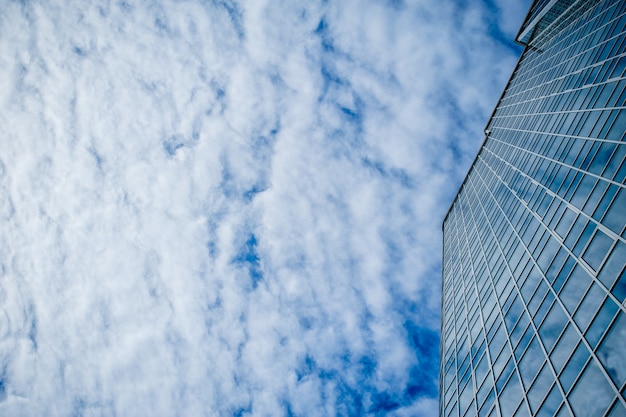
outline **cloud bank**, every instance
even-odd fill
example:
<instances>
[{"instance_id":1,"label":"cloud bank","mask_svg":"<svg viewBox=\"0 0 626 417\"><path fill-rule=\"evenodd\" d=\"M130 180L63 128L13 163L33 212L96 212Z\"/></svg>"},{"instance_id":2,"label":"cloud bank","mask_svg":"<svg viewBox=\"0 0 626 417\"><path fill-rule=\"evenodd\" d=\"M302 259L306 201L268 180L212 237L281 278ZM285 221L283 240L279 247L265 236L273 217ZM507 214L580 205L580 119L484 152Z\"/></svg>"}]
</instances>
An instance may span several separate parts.
<instances>
[{"instance_id":1,"label":"cloud bank","mask_svg":"<svg viewBox=\"0 0 626 417\"><path fill-rule=\"evenodd\" d=\"M437 413L440 276L440 223L482 139L481 132L519 53L510 41L528 2L355 0L302 2L181 1L4 2L0 16L0 415L22 416L393 415L429 416Z\"/></svg>"}]
</instances>

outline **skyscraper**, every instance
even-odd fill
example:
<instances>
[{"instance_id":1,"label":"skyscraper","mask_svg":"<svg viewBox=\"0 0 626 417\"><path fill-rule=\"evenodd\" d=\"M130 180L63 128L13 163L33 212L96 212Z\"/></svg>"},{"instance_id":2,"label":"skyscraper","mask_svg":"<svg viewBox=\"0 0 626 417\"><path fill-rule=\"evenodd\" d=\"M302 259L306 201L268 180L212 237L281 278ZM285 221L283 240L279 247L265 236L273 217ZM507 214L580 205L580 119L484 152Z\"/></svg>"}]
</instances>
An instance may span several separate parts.
<instances>
[{"instance_id":1,"label":"skyscraper","mask_svg":"<svg viewBox=\"0 0 626 417\"><path fill-rule=\"evenodd\" d=\"M440 398L440 416L626 416L626 272L626 188L626 134L626 0L535 0L515 40L526 47L485 129L485 140L444 221Z\"/></svg>"}]
</instances>

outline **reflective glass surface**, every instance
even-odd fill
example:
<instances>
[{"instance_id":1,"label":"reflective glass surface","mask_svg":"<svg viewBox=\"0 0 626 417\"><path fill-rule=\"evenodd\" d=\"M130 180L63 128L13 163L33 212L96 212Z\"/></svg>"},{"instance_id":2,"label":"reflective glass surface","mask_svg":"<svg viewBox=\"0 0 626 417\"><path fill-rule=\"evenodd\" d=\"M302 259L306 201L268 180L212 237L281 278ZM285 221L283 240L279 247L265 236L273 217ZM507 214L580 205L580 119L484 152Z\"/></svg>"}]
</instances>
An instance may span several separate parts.
<instances>
[{"instance_id":1,"label":"reflective glass surface","mask_svg":"<svg viewBox=\"0 0 626 417\"><path fill-rule=\"evenodd\" d=\"M626 2L618 0L534 1L533 14L541 16L541 7L550 7L545 21L524 36L527 45L485 129L486 139L444 221L440 399L440 416L622 416L626 410L626 216Z\"/></svg>"}]
</instances>

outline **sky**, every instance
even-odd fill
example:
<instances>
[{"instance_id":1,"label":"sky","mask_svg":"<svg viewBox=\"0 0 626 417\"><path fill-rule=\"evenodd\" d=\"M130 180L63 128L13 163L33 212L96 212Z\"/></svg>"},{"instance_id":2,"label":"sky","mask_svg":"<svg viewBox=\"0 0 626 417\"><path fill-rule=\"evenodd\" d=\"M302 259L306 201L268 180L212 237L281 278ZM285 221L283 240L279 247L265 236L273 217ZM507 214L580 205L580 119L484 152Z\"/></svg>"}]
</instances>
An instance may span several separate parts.
<instances>
[{"instance_id":1,"label":"sky","mask_svg":"<svg viewBox=\"0 0 626 417\"><path fill-rule=\"evenodd\" d=\"M321 0L19 1L1 0L0 13L0 416L437 416L441 267L441 222L484 138L483 129L522 50L512 42L529 6L530 0Z\"/></svg>"}]
</instances>

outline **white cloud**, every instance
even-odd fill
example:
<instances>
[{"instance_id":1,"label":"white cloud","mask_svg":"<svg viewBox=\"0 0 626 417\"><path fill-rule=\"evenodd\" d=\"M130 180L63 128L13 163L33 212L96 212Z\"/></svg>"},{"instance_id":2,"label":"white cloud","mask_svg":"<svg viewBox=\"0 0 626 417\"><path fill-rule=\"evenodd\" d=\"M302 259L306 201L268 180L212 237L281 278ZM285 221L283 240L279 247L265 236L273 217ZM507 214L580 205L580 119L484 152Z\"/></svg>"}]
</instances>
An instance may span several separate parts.
<instances>
[{"instance_id":1,"label":"white cloud","mask_svg":"<svg viewBox=\"0 0 626 417\"><path fill-rule=\"evenodd\" d=\"M365 1L306 3L202 1L146 3L141 2L7 3L0 15L0 222L0 414L13 415L354 415L363 414L432 415L436 412L439 294L440 222L482 138L481 130L517 58L510 48L491 36L484 20L490 9L475 1L462 11L453 3ZM514 21L509 12L501 22Z\"/></svg>"}]
</instances>

